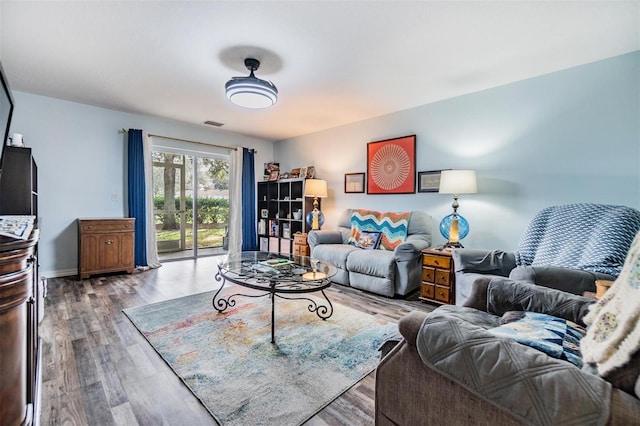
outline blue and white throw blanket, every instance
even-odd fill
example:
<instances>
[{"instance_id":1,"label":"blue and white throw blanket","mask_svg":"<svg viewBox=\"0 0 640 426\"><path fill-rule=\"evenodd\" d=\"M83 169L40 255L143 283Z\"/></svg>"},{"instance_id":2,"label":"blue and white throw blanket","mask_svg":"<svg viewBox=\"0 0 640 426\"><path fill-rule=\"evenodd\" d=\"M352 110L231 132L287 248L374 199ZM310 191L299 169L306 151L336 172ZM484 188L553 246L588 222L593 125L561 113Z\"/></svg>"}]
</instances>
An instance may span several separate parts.
<instances>
[{"instance_id":1,"label":"blue and white throw blanket","mask_svg":"<svg viewBox=\"0 0 640 426\"><path fill-rule=\"evenodd\" d=\"M565 267L608 274L617 277L620 273L633 239L640 229L640 211L629 207L621 206L585 203L549 207L542 210L536 215L523 235L516 256L517 265Z\"/></svg>"}]
</instances>

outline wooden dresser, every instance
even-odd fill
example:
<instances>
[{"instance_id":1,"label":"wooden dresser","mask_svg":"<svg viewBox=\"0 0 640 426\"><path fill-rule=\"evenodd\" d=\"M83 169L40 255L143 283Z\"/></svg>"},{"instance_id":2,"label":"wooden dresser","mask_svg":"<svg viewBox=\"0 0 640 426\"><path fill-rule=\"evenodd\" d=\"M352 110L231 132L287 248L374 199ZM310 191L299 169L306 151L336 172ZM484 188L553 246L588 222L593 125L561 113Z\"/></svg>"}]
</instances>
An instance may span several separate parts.
<instances>
[{"instance_id":1,"label":"wooden dresser","mask_svg":"<svg viewBox=\"0 0 640 426\"><path fill-rule=\"evenodd\" d=\"M135 268L134 261L134 218L110 218L106 219L78 219L79 250L78 257L78 267L80 279L85 279L91 275L104 273L125 271L132 274Z\"/></svg>"},{"instance_id":2,"label":"wooden dresser","mask_svg":"<svg viewBox=\"0 0 640 426\"><path fill-rule=\"evenodd\" d=\"M40 348L38 334L38 313L40 300L38 287L37 256L37 247L39 232L36 228L27 240L22 240L0 237L0 334L1 338L0 343L0 425L26 425L37 424L40 375L39 370Z\"/></svg>"},{"instance_id":3,"label":"wooden dresser","mask_svg":"<svg viewBox=\"0 0 640 426\"><path fill-rule=\"evenodd\" d=\"M45 287L39 287L38 264L38 191L37 166L30 148L5 146L3 151L0 178L0 215L25 215L34 217L35 228L25 240L0 236L0 338L0 421L0 425L38 425L41 375L40 356L41 349L38 334L38 324L43 311Z\"/></svg>"},{"instance_id":4,"label":"wooden dresser","mask_svg":"<svg viewBox=\"0 0 640 426\"><path fill-rule=\"evenodd\" d=\"M441 304L455 304L455 279L453 259L449 250L424 249L422 252L423 259L422 266L422 279L420 293L420 299Z\"/></svg>"}]
</instances>

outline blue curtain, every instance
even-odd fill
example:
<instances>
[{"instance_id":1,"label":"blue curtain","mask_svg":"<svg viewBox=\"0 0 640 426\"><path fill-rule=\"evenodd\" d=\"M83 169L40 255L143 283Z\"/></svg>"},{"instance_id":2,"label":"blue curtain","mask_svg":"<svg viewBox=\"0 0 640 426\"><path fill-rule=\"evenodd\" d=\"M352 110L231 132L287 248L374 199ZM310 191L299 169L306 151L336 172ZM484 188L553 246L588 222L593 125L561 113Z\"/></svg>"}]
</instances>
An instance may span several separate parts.
<instances>
[{"instance_id":1,"label":"blue curtain","mask_svg":"<svg viewBox=\"0 0 640 426\"><path fill-rule=\"evenodd\" d=\"M254 151L243 147L242 180L242 251L257 250L256 215L256 199L255 186L256 188L254 161Z\"/></svg>"},{"instance_id":2,"label":"blue curtain","mask_svg":"<svg viewBox=\"0 0 640 426\"><path fill-rule=\"evenodd\" d=\"M135 218L135 266L147 266L146 237L146 214L145 191L145 183L143 141L142 130L132 129L128 129L128 195L129 217Z\"/></svg>"}]
</instances>

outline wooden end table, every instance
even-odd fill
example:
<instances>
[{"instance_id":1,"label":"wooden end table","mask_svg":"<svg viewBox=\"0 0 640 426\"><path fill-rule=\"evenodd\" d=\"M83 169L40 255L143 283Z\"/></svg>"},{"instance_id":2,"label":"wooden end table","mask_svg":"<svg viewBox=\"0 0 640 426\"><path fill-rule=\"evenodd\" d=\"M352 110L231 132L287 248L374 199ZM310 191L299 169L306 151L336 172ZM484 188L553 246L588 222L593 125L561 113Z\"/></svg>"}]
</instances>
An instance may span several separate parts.
<instances>
[{"instance_id":1,"label":"wooden end table","mask_svg":"<svg viewBox=\"0 0 640 426\"><path fill-rule=\"evenodd\" d=\"M294 236L294 255L299 256L310 256L310 250L307 241L307 233L295 233Z\"/></svg>"},{"instance_id":2,"label":"wooden end table","mask_svg":"<svg viewBox=\"0 0 640 426\"><path fill-rule=\"evenodd\" d=\"M441 304L455 304L455 282L454 263L452 257L451 251L446 249L440 250L430 248L422 250L422 279L420 291L420 300Z\"/></svg>"}]
</instances>

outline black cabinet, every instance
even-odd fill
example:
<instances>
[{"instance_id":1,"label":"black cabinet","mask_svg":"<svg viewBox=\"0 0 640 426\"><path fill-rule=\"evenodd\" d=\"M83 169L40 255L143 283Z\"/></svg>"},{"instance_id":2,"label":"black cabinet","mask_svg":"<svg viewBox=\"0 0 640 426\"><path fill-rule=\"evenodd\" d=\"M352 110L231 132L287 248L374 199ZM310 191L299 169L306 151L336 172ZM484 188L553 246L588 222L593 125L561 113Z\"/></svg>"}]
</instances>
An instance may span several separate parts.
<instances>
[{"instance_id":1,"label":"black cabinet","mask_svg":"<svg viewBox=\"0 0 640 426\"><path fill-rule=\"evenodd\" d=\"M27 215L38 216L38 209L37 166L32 154L31 148L6 146L4 149L0 177L0 215Z\"/></svg>"},{"instance_id":2,"label":"black cabinet","mask_svg":"<svg viewBox=\"0 0 640 426\"><path fill-rule=\"evenodd\" d=\"M293 254L293 242L295 233L307 233L310 229L305 220L307 213L313 210L313 198L304 197L305 178L287 179L277 181L265 181L257 183L257 197L258 237L260 250L289 254Z\"/></svg>"}]
</instances>

